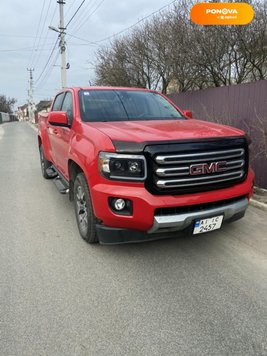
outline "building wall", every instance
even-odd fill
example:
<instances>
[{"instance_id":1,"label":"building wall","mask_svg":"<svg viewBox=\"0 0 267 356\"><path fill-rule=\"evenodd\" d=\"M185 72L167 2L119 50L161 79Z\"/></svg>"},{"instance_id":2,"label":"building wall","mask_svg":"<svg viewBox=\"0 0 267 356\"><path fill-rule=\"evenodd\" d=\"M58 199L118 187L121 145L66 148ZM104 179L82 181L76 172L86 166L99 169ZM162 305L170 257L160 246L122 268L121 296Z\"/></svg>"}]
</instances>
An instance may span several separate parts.
<instances>
[{"instance_id":1,"label":"building wall","mask_svg":"<svg viewBox=\"0 0 267 356\"><path fill-rule=\"evenodd\" d=\"M192 111L194 118L211 121L233 126L245 130L250 136L252 140L251 151L251 163L256 173L256 184L267 189L267 80L237 85L214 88L183 93L177 93L169 95L170 99L172 100L183 110L187 109Z\"/></svg>"},{"instance_id":2,"label":"building wall","mask_svg":"<svg viewBox=\"0 0 267 356\"><path fill-rule=\"evenodd\" d=\"M5 113L0 112L0 124L6 122L17 121L17 119L16 115Z\"/></svg>"}]
</instances>

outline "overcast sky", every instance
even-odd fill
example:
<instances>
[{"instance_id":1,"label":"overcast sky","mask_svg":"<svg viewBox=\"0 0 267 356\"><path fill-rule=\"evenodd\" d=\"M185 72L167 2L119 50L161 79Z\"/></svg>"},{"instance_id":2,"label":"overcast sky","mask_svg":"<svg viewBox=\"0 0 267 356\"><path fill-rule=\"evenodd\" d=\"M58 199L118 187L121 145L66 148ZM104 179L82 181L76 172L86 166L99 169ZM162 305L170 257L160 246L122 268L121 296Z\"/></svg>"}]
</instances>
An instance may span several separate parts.
<instances>
[{"instance_id":1,"label":"overcast sky","mask_svg":"<svg viewBox=\"0 0 267 356\"><path fill-rule=\"evenodd\" d=\"M2 0L0 4L1 19L0 24L0 94L18 98L17 106L27 102L27 92L29 85L29 73L26 68L34 68L34 103L53 96L60 87L60 59L58 47L54 52L47 66L46 65L57 37L57 33L47 29L49 25L58 26L59 22L59 12L57 0L12 0L6 1ZM93 66L90 62L95 63L95 51L99 47L90 45L85 41L97 41L114 34L130 26L151 13L170 3L171 0L86 0L67 29L67 33L85 40L81 40L67 35L67 60L70 64L70 68L67 72L67 78L68 86L79 86L87 85L95 79ZM83 0L66 0L64 8L66 25ZM108 41L99 43L98 46L110 43Z\"/></svg>"}]
</instances>

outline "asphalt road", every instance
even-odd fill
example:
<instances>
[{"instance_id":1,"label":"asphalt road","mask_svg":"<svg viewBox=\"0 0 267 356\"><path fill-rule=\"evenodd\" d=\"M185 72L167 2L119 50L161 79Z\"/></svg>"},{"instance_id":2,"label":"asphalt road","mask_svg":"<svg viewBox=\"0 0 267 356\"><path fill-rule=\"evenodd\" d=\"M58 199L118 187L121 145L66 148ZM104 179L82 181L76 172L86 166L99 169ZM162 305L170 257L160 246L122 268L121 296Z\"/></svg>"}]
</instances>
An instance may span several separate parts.
<instances>
[{"instance_id":1,"label":"asphalt road","mask_svg":"<svg viewBox=\"0 0 267 356\"><path fill-rule=\"evenodd\" d=\"M132 245L108 246L88 245L78 236L73 207L66 196L60 195L51 181L44 181L40 172L36 133L27 123L11 123L0 126L0 347L0 356L37 356L41 355L66 356L176 356L180 355L243 356L267 355L267 213L251 206L244 219L226 226L222 230L197 237L189 236L180 236L175 239Z\"/></svg>"}]
</instances>

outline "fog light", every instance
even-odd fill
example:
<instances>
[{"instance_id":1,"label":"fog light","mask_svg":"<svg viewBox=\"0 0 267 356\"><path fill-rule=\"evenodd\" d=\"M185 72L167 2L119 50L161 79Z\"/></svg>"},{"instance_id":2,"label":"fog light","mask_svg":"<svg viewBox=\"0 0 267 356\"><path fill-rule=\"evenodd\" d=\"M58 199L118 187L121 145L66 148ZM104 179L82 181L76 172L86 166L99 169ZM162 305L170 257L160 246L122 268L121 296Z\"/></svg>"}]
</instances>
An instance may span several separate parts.
<instances>
[{"instance_id":1,"label":"fog light","mask_svg":"<svg viewBox=\"0 0 267 356\"><path fill-rule=\"evenodd\" d=\"M109 207L110 207L112 211L116 214L121 215L131 216L133 213L133 204L131 200L125 198L113 197L109 197L108 200Z\"/></svg>"},{"instance_id":2,"label":"fog light","mask_svg":"<svg viewBox=\"0 0 267 356\"><path fill-rule=\"evenodd\" d=\"M124 199L119 198L119 199L114 200L113 205L114 203L114 208L119 211L123 210L125 207L126 203Z\"/></svg>"}]
</instances>

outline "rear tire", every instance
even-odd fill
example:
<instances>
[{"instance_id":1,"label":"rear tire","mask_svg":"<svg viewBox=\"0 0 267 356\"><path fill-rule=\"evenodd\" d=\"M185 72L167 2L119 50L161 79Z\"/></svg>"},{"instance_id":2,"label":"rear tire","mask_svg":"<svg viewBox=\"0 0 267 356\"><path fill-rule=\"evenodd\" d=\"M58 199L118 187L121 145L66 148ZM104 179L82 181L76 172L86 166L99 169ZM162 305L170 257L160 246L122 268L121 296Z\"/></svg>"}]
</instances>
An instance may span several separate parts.
<instances>
[{"instance_id":1,"label":"rear tire","mask_svg":"<svg viewBox=\"0 0 267 356\"><path fill-rule=\"evenodd\" d=\"M41 168L42 174L45 179L51 179L51 177L47 174L46 170L52 166L52 163L45 158L44 152L42 144L39 147L40 156Z\"/></svg>"},{"instance_id":2,"label":"rear tire","mask_svg":"<svg viewBox=\"0 0 267 356\"><path fill-rule=\"evenodd\" d=\"M88 243L95 243L99 241L96 234L96 218L94 214L92 205L91 198L88 186L87 181L83 173L79 173L76 177L74 184L74 197L75 211L77 223L81 237Z\"/></svg>"}]
</instances>

